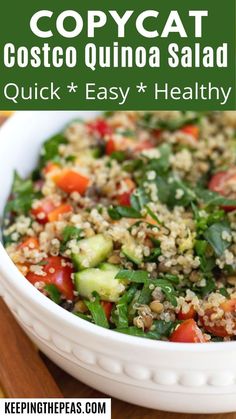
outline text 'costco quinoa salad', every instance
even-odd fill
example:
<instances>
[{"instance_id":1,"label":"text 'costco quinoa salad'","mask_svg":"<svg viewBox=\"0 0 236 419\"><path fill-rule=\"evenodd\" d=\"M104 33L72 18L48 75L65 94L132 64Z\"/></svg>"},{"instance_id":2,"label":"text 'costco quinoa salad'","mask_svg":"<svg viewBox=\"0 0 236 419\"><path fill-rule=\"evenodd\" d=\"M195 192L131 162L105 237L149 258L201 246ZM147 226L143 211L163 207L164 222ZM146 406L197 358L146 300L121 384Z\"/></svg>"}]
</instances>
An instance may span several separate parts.
<instances>
[{"instance_id":1,"label":"text 'costco quinoa salad'","mask_svg":"<svg viewBox=\"0 0 236 419\"><path fill-rule=\"evenodd\" d=\"M38 166L26 181L15 173L12 191L5 209L3 229L4 244L10 257L29 282L57 304L79 317L97 325L130 335L157 340L168 340L174 342L202 342L234 340L236 335L236 113L232 112L110 112L92 121L73 121L63 132L46 141L42 148Z\"/></svg>"}]
</instances>

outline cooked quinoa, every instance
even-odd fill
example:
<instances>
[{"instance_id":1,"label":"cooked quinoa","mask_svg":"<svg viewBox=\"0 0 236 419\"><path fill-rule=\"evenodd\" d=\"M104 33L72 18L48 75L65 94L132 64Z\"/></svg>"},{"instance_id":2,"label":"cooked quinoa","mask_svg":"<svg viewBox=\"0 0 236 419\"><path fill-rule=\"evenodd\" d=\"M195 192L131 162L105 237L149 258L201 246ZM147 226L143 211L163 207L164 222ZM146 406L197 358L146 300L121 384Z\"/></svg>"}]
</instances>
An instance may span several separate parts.
<instances>
[{"instance_id":1,"label":"cooked quinoa","mask_svg":"<svg viewBox=\"0 0 236 419\"><path fill-rule=\"evenodd\" d=\"M202 342L235 340L236 333L236 112L157 112L110 112L92 121L74 121L62 132L45 142L40 153L39 165L27 179L22 179L19 174L15 173L12 191L6 205L3 224L3 239L8 254L25 277L41 292L65 309L85 320L118 332L158 340L169 340L175 342Z\"/></svg>"}]
</instances>

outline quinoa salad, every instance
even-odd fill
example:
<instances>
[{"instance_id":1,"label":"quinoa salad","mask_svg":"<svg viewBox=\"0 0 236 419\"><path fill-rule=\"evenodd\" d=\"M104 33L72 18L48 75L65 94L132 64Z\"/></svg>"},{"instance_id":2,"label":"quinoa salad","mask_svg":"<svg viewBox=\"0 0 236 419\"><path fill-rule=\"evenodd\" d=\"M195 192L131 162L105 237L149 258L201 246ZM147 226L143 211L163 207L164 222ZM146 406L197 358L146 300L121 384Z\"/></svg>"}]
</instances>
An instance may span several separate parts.
<instances>
[{"instance_id":1,"label":"quinoa salad","mask_svg":"<svg viewBox=\"0 0 236 419\"><path fill-rule=\"evenodd\" d=\"M2 231L4 245L11 259L29 282L52 301L81 319L120 333L161 341L198 343L235 340L236 334L236 112L200 112L156 111L152 112L108 112L91 121L76 120L71 122L64 131L47 140L42 147L37 167L26 180L15 172L11 194L5 208Z\"/></svg>"}]
</instances>

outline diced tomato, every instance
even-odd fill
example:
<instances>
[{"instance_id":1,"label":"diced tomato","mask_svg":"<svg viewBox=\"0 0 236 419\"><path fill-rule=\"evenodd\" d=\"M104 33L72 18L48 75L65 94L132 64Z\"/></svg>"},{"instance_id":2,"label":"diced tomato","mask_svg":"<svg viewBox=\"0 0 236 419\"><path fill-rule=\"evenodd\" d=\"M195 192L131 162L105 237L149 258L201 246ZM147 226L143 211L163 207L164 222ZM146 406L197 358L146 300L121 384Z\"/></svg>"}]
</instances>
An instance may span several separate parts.
<instances>
[{"instance_id":1,"label":"diced tomato","mask_svg":"<svg viewBox=\"0 0 236 419\"><path fill-rule=\"evenodd\" d=\"M181 129L182 132L191 136L195 139L197 140L199 137L199 127L196 125L187 125L182 128Z\"/></svg>"},{"instance_id":2,"label":"diced tomato","mask_svg":"<svg viewBox=\"0 0 236 419\"><path fill-rule=\"evenodd\" d=\"M184 321L174 330L170 337L170 341L172 342L193 343L203 343L206 341L202 333L202 332L195 321L196 320L190 319L188 319Z\"/></svg>"},{"instance_id":3,"label":"diced tomato","mask_svg":"<svg viewBox=\"0 0 236 419\"><path fill-rule=\"evenodd\" d=\"M44 174L48 174L55 171L59 169L61 167L57 164L52 162L48 162L46 166L44 167L43 172Z\"/></svg>"},{"instance_id":4,"label":"diced tomato","mask_svg":"<svg viewBox=\"0 0 236 419\"><path fill-rule=\"evenodd\" d=\"M224 338L225 337L229 336L224 326L220 324L220 320L212 321L211 322L211 317L213 313L214 315L214 310L212 309L208 309L210 310L206 310L203 317L200 317L200 319L205 330L209 333L215 336ZM211 325L208 324L210 321Z\"/></svg>"},{"instance_id":5,"label":"diced tomato","mask_svg":"<svg viewBox=\"0 0 236 419\"><path fill-rule=\"evenodd\" d=\"M161 129L156 129L152 131L153 134L156 139L159 139L161 135L162 131Z\"/></svg>"},{"instance_id":6,"label":"diced tomato","mask_svg":"<svg viewBox=\"0 0 236 419\"><path fill-rule=\"evenodd\" d=\"M141 152L148 149L154 148L155 146L152 141L148 140L144 140L146 141L141 141L136 143L134 146L134 151L137 152Z\"/></svg>"},{"instance_id":7,"label":"diced tomato","mask_svg":"<svg viewBox=\"0 0 236 419\"><path fill-rule=\"evenodd\" d=\"M182 311L180 311L177 315L178 320L183 320L194 319L196 316L196 312L193 306L190 306L189 311L185 313Z\"/></svg>"},{"instance_id":8,"label":"diced tomato","mask_svg":"<svg viewBox=\"0 0 236 419\"><path fill-rule=\"evenodd\" d=\"M221 319L212 320L211 316L215 313L214 309L209 309L205 311L204 316L201 317L201 321L203 325L207 332L208 332L215 336L224 338L233 335L233 333L231 334L227 331L224 325L225 324L221 324L222 319L226 319L224 315ZM236 299L230 299L223 302L220 306L220 307L224 312L225 313L232 313L232 320L234 323L236 329L236 320L234 316L235 316L236 310Z\"/></svg>"},{"instance_id":9,"label":"diced tomato","mask_svg":"<svg viewBox=\"0 0 236 419\"><path fill-rule=\"evenodd\" d=\"M32 214L40 224L46 224L48 221L48 214L54 210L55 209L55 205L54 204L50 199L46 198L41 200L39 205L35 208L34 207L31 211Z\"/></svg>"},{"instance_id":10,"label":"diced tomato","mask_svg":"<svg viewBox=\"0 0 236 419\"><path fill-rule=\"evenodd\" d=\"M103 301L101 301L101 305L103 309L108 320L110 319L112 309L113 305L111 302Z\"/></svg>"},{"instance_id":11,"label":"diced tomato","mask_svg":"<svg viewBox=\"0 0 236 419\"><path fill-rule=\"evenodd\" d=\"M136 187L136 185L132 179L128 178L124 179L124 181L127 187L130 191L133 191Z\"/></svg>"},{"instance_id":12,"label":"diced tomato","mask_svg":"<svg viewBox=\"0 0 236 419\"><path fill-rule=\"evenodd\" d=\"M59 174L55 179L55 182L57 186L58 187L65 192L69 194L73 192L77 192L83 195L86 191L89 184L89 179L83 175L72 170L66 170Z\"/></svg>"},{"instance_id":13,"label":"diced tomato","mask_svg":"<svg viewBox=\"0 0 236 419\"><path fill-rule=\"evenodd\" d=\"M130 206L131 204L130 200L132 192L130 190L129 192L125 192L119 195L118 194L118 199L119 205L124 206Z\"/></svg>"},{"instance_id":14,"label":"diced tomato","mask_svg":"<svg viewBox=\"0 0 236 419\"><path fill-rule=\"evenodd\" d=\"M104 119L99 119L94 122L91 122L86 125L91 133L99 135L100 137L104 137L107 135L111 135L112 133L112 129Z\"/></svg>"},{"instance_id":15,"label":"diced tomato","mask_svg":"<svg viewBox=\"0 0 236 419\"><path fill-rule=\"evenodd\" d=\"M236 298L231 298L233 299L229 299L224 302L220 305L221 309L226 313L236 313Z\"/></svg>"},{"instance_id":16,"label":"diced tomato","mask_svg":"<svg viewBox=\"0 0 236 419\"><path fill-rule=\"evenodd\" d=\"M48 218L49 222L54 222L59 220L61 215L72 212L73 210L72 206L68 204L63 204L58 207L57 207L52 211L48 214Z\"/></svg>"},{"instance_id":17,"label":"diced tomato","mask_svg":"<svg viewBox=\"0 0 236 419\"><path fill-rule=\"evenodd\" d=\"M132 192L133 192L136 187L136 186L132 179L128 178L126 179L124 179L123 183L124 182L128 190L118 195L117 197L119 204L119 205L124 206L130 206L131 204L130 200Z\"/></svg>"},{"instance_id":18,"label":"diced tomato","mask_svg":"<svg viewBox=\"0 0 236 419\"><path fill-rule=\"evenodd\" d=\"M111 155L112 153L116 151L116 145L114 140L113 139L109 139L106 144L106 153L107 155Z\"/></svg>"},{"instance_id":19,"label":"diced tomato","mask_svg":"<svg viewBox=\"0 0 236 419\"><path fill-rule=\"evenodd\" d=\"M39 242L37 238L35 237L29 237L27 238L23 241L23 242L19 244L18 248L21 249L28 247L28 248L33 250L34 249L38 249L39 247Z\"/></svg>"},{"instance_id":20,"label":"diced tomato","mask_svg":"<svg viewBox=\"0 0 236 419\"><path fill-rule=\"evenodd\" d=\"M217 173L213 175L208 185L208 187L211 191L216 192L221 195L227 197L231 199L235 199L235 193L233 193L233 189L234 188L231 187L236 185L236 167L234 167L226 171L222 171ZM227 211L231 211L236 209L236 206L223 206L222 208ZM231 189L232 188L232 192Z\"/></svg>"},{"instance_id":21,"label":"diced tomato","mask_svg":"<svg viewBox=\"0 0 236 419\"><path fill-rule=\"evenodd\" d=\"M42 266L42 270L45 272L46 276L40 276L32 272L28 272L26 277L30 283L34 284L41 281L47 284L51 284L55 285L62 294L67 300L73 300L74 296L73 292L74 290L74 286L71 278L73 271L72 267L68 265L68 261L62 257L56 256L51 256L44 260L45 265Z\"/></svg>"}]
</instances>

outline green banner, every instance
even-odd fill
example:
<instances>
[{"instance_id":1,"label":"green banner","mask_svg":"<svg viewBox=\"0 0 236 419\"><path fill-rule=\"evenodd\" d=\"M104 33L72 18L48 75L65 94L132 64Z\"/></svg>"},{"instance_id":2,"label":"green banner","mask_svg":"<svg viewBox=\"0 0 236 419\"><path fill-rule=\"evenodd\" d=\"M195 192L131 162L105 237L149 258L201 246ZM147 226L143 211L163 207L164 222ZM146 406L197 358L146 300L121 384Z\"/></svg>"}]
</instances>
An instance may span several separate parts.
<instances>
[{"instance_id":1,"label":"green banner","mask_svg":"<svg viewBox=\"0 0 236 419\"><path fill-rule=\"evenodd\" d=\"M0 18L1 35L0 52L0 110L53 109L57 110L91 109L101 110L118 109L134 110L175 109L201 109L205 110L236 109L235 74L235 0L228 0L224 3L211 0L167 0L163 1L149 0L144 2L130 1L87 0L85 3L77 0L68 0L63 2L56 0L38 0L30 1L23 0L16 2L2 2Z\"/></svg>"}]
</instances>

